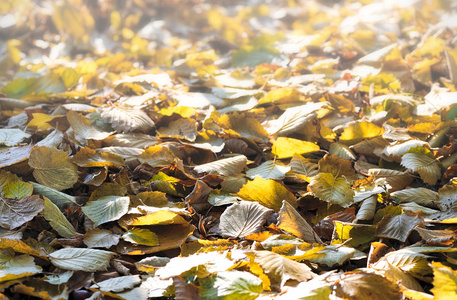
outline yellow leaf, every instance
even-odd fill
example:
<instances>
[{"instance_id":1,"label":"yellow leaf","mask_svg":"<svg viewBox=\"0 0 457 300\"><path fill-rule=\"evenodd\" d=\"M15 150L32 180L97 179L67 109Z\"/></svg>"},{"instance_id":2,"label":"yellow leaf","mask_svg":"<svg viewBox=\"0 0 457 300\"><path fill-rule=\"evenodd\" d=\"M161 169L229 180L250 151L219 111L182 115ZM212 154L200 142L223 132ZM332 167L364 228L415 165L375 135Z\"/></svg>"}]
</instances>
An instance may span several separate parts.
<instances>
[{"instance_id":1,"label":"yellow leaf","mask_svg":"<svg viewBox=\"0 0 457 300\"><path fill-rule=\"evenodd\" d=\"M27 183L19 180L18 181L10 182L7 184L3 190L4 193L4 197L11 198L16 198L18 199L26 197L31 196L33 192L33 186L31 183Z\"/></svg>"},{"instance_id":2,"label":"yellow leaf","mask_svg":"<svg viewBox=\"0 0 457 300\"><path fill-rule=\"evenodd\" d=\"M284 201L279 213L279 218L277 226L281 229L291 233L308 243L323 243L319 237L312 227L306 221L288 202Z\"/></svg>"},{"instance_id":3,"label":"yellow leaf","mask_svg":"<svg viewBox=\"0 0 457 300\"><path fill-rule=\"evenodd\" d=\"M78 179L77 166L71 162L70 157L63 151L59 150L54 147L49 147L43 146L33 148L30 154L29 161L29 165L34 168L33 175L39 183L57 190L62 190L70 188L76 183Z\"/></svg>"},{"instance_id":4,"label":"yellow leaf","mask_svg":"<svg viewBox=\"0 0 457 300\"><path fill-rule=\"evenodd\" d=\"M218 123L225 128L230 131L234 131L243 137L250 138L259 139L264 140L268 138L268 133L263 127L258 120L251 116L247 116L243 113L234 112L233 114L228 115L224 115L219 118Z\"/></svg>"},{"instance_id":5,"label":"yellow leaf","mask_svg":"<svg viewBox=\"0 0 457 300\"><path fill-rule=\"evenodd\" d=\"M320 173L313 177L308 187L318 198L324 201L346 207L352 204L354 194L355 194L350 185L345 179L340 177L336 178L330 173Z\"/></svg>"},{"instance_id":6,"label":"yellow leaf","mask_svg":"<svg viewBox=\"0 0 457 300\"><path fill-rule=\"evenodd\" d=\"M28 128L31 128L40 131L44 131L54 128L48 123L53 120L57 116L51 116L46 114L40 113L32 113L32 117L33 117L27 125Z\"/></svg>"},{"instance_id":7,"label":"yellow leaf","mask_svg":"<svg viewBox=\"0 0 457 300\"><path fill-rule=\"evenodd\" d=\"M73 156L72 161L79 166L84 167L117 167L121 166L125 164L124 159L117 155L112 153L104 152L98 152L95 150L88 147L85 147L81 149Z\"/></svg>"},{"instance_id":8,"label":"yellow leaf","mask_svg":"<svg viewBox=\"0 0 457 300\"><path fill-rule=\"evenodd\" d=\"M365 139L372 138L383 134L385 130L370 122L359 122L352 124L344 129L344 130L340 137L339 142L350 145L357 143Z\"/></svg>"},{"instance_id":9,"label":"yellow leaf","mask_svg":"<svg viewBox=\"0 0 457 300\"><path fill-rule=\"evenodd\" d=\"M175 156L173 154L168 148L156 145L157 146L151 146L144 151L140 156L139 158L140 162L149 164L151 166L166 166L170 165L173 161Z\"/></svg>"},{"instance_id":10,"label":"yellow leaf","mask_svg":"<svg viewBox=\"0 0 457 300\"><path fill-rule=\"evenodd\" d=\"M455 299L457 292L457 272L449 267L446 266L439 262L432 262L431 265L433 269L434 276L433 283L434 287L431 290L437 300L445 300L449 299L450 300Z\"/></svg>"},{"instance_id":11,"label":"yellow leaf","mask_svg":"<svg viewBox=\"0 0 457 300\"><path fill-rule=\"evenodd\" d=\"M195 113L196 112L195 108L191 107L181 106L174 106L176 107L172 107L162 108L159 113L163 115L170 116L174 113L181 115L183 118L187 118L192 117Z\"/></svg>"},{"instance_id":12,"label":"yellow leaf","mask_svg":"<svg viewBox=\"0 0 457 300\"><path fill-rule=\"evenodd\" d=\"M287 87L283 87L285 88L280 88L269 91L264 97L259 100L258 104L271 103L285 103L290 102L299 101L300 94L299 93L296 89Z\"/></svg>"},{"instance_id":13,"label":"yellow leaf","mask_svg":"<svg viewBox=\"0 0 457 300\"><path fill-rule=\"evenodd\" d=\"M256 177L253 181L249 181L245 184L243 186L237 195L244 200L249 201L256 201L265 206L274 209L276 212L280 210L283 199L290 203L293 207L297 207L296 198L291 192L279 182L270 179L266 180L259 177Z\"/></svg>"},{"instance_id":14,"label":"yellow leaf","mask_svg":"<svg viewBox=\"0 0 457 300\"><path fill-rule=\"evenodd\" d=\"M157 225L180 224L184 224L189 223L185 219L176 213L164 210L159 211L155 212L136 218L132 223L128 224L134 226L151 225Z\"/></svg>"},{"instance_id":15,"label":"yellow leaf","mask_svg":"<svg viewBox=\"0 0 457 300\"><path fill-rule=\"evenodd\" d=\"M292 138L282 137L278 137L273 143L272 149L272 153L280 159L292 157L295 154L304 154L319 151L320 147L313 143Z\"/></svg>"}]
</instances>

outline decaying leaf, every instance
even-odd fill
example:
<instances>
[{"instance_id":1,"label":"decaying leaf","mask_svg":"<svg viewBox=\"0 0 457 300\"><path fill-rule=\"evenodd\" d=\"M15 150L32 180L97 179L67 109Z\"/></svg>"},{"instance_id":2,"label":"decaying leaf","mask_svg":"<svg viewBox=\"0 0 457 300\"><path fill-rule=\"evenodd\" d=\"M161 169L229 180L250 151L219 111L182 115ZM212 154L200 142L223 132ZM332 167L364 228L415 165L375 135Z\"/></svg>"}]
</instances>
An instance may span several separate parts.
<instances>
[{"instance_id":1,"label":"decaying leaf","mask_svg":"<svg viewBox=\"0 0 457 300\"><path fill-rule=\"evenodd\" d=\"M281 229L291 233L308 243L323 243L319 237L314 230L298 212L294 208L291 204L284 200L282 204L281 208L279 212L279 216L277 226Z\"/></svg>"},{"instance_id":2,"label":"decaying leaf","mask_svg":"<svg viewBox=\"0 0 457 300\"><path fill-rule=\"evenodd\" d=\"M36 180L40 183L46 186L60 191L72 187L78 179L77 166L73 164L67 154L64 152L52 147L41 146L33 149L30 154L29 165L34 169L33 174Z\"/></svg>"},{"instance_id":3,"label":"decaying leaf","mask_svg":"<svg viewBox=\"0 0 457 300\"><path fill-rule=\"evenodd\" d=\"M255 259L255 263L256 261L268 276L272 282L279 283L283 286L288 280L295 280L300 282L307 281L312 279L316 276L306 264L296 262L290 259L284 257L278 254L268 251L254 251Z\"/></svg>"},{"instance_id":4,"label":"decaying leaf","mask_svg":"<svg viewBox=\"0 0 457 300\"><path fill-rule=\"evenodd\" d=\"M344 207L346 207L352 204L354 193L349 184L345 179L340 177L336 178L330 173L320 173L313 177L308 187L314 194L322 200L331 203L338 204Z\"/></svg>"},{"instance_id":5,"label":"decaying leaf","mask_svg":"<svg viewBox=\"0 0 457 300\"><path fill-rule=\"evenodd\" d=\"M255 179L246 183L237 194L241 199L249 201L255 201L267 207L274 209L275 211L279 211L282 205L282 201L284 200L288 202L294 207L297 205L295 196L285 187L283 185L276 181L269 179L266 180L259 177L255 177Z\"/></svg>"},{"instance_id":6,"label":"decaying leaf","mask_svg":"<svg viewBox=\"0 0 457 300\"><path fill-rule=\"evenodd\" d=\"M255 202L242 201L238 203L235 203L224 211L220 218L220 223L219 227L223 237L244 237L247 235L254 233L259 232L266 221L272 210L265 207Z\"/></svg>"},{"instance_id":7,"label":"decaying leaf","mask_svg":"<svg viewBox=\"0 0 457 300\"><path fill-rule=\"evenodd\" d=\"M92 249L76 248L66 248L55 251L48 255L49 259L53 265L62 269L78 271L81 270L88 272L93 272L101 270L105 270L108 266L110 260L114 255L114 253L108 251Z\"/></svg>"}]
</instances>

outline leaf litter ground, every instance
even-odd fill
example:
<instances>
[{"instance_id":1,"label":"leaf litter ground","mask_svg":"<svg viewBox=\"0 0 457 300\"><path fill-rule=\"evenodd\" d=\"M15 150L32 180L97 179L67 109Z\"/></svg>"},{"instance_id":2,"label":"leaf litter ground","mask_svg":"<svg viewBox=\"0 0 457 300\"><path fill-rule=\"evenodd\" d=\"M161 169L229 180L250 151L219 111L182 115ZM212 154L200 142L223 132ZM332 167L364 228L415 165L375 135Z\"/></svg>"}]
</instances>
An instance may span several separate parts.
<instances>
[{"instance_id":1,"label":"leaf litter ground","mask_svg":"<svg viewBox=\"0 0 457 300\"><path fill-rule=\"evenodd\" d=\"M278 1L266 3L259 1L97 1L71 0L62 2L22 0L0 2L0 250L0 294L5 299L84 299L147 299L151 298L232 299L453 299L457 291L457 153L457 43L456 4L451 1Z\"/></svg>"}]
</instances>

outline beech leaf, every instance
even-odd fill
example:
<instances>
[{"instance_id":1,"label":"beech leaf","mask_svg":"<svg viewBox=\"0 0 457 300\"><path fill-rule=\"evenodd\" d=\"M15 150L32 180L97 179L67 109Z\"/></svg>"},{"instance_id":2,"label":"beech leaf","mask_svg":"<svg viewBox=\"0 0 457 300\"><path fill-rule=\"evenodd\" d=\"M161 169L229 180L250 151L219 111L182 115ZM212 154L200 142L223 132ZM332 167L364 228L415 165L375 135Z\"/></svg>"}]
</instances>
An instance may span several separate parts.
<instances>
[{"instance_id":1,"label":"beech leaf","mask_svg":"<svg viewBox=\"0 0 457 300\"><path fill-rule=\"evenodd\" d=\"M282 206L279 212L279 217L277 225L280 229L284 230L293 234L306 242L311 243L322 243L321 239L316 233L312 227L306 221L295 209L291 204L284 200L282 203Z\"/></svg>"},{"instance_id":2,"label":"beech leaf","mask_svg":"<svg viewBox=\"0 0 457 300\"><path fill-rule=\"evenodd\" d=\"M355 194L348 182L342 177L336 178L330 173L320 173L313 177L308 187L318 198L324 201L331 203L341 205L342 207L346 207L353 203L353 198Z\"/></svg>"},{"instance_id":3,"label":"beech leaf","mask_svg":"<svg viewBox=\"0 0 457 300\"><path fill-rule=\"evenodd\" d=\"M245 237L245 236L253 233L260 232L263 225L266 221L272 210L265 207L255 202L242 201L232 205L225 210L220 217L220 223L219 227L223 237Z\"/></svg>"},{"instance_id":4,"label":"beech leaf","mask_svg":"<svg viewBox=\"0 0 457 300\"><path fill-rule=\"evenodd\" d=\"M247 161L246 156L242 155L238 155L236 156L222 159L194 167L194 171L198 173L218 173L222 175L229 176L235 176L241 173L241 171L245 168Z\"/></svg>"},{"instance_id":5,"label":"beech leaf","mask_svg":"<svg viewBox=\"0 0 457 300\"><path fill-rule=\"evenodd\" d=\"M76 231L72 225L62 213L57 206L44 196L44 206L43 215L45 219L49 222L53 229L57 231L62 237L69 238L74 238Z\"/></svg>"},{"instance_id":6,"label":"beech leaf","mask_svg":"<svg viewBox=\"0 0 457 300\"><path fill-rule=\"evenodd\" d=\"M57 267L66 270L81 271L90 272L94 272L102 270L106 270L109 264L110 260L115 254L115 253L107 251L101 250L81 248L64 248L59 250L55 251L48 255L48 257L52 264Z\"/></svg>"},{"instance_id":7,"label":"beech leaf","mask_svg":"<svg viewBox=\"0 0 457 300\"><path fill-rule=\"evenodd\" d=\"M34 169L33 174L35 178L39 183L51 188L58 190L58 191L70 188L76 183L78 179L77 166L71 162L70 157L63 151L59 150L54 147L49 147L44 146L35 148L30 152L29 165Z\"/></svg>"},{"instance_id":8,"label":"beech leaf","mask_svg":"<svg viewBox=\"0 0 457 300\"><path fill-rule=\"evenodd\" d=\"M31 220L39 213L44 209L44 201L40 197L36 195L31 195L33 196L25 197L20 199L0 197L0 226L7 229L14 229L22 225Z\"/></svg>"},{"instance_id":9,"label":"beech leaf","mask_svg":"<svg viewBox=\"0 0 457 300\"><path fill-rule=\"evenodd\" d=\"M282 201L285 200L290 203L293 207L297 207L296 199L292 192L291 193L288 189L278 182L270 179L265 180L259 177L255 177L255 179L246 183L243 186L237 194L241 199L249 201L255 201L267 207L274 209L275 211L279 211L282 205Z\"/></svg>"},{"instance_id":10,"label":"beech leaf","mask_svg":"<svg viewBox=\"0 0 457 300\"><path fill-rule=\"evenodd\" d=\"M438 160L430 157L424 154L418 153L407 153L402 156L401 165L415 172L419 173L422 180L426 183L433 185L441 178L441 172Z\"/></svg>"},{"instance_id":11,"label":"beech leaf","mask_svg":"<svg viewBox=\"0 0 457 300\"><path fill-rule=\"evenodd\" d=\"M300 282L305 281L312 279L316 276L306 264L296 262L292 260L275 253L268 251L254 251L255 258L255 262L258 263L263 270L268 276L273 283L279 283L282 287L289 280L295 280Z\"/></svg>"},{"instance_id":12,"label":"beech leaf","mask_svg":"<svg viewBox=\"0 0 457 300\"><path fill-rule=\"evenodd\" d=\"M129 197L109 196L105 196L95 200L90 201L81 209L87 217L93 221L95 226L109 222L117 220L127 213L129 206L130 201Z\"/></svg>"}]
</instances>

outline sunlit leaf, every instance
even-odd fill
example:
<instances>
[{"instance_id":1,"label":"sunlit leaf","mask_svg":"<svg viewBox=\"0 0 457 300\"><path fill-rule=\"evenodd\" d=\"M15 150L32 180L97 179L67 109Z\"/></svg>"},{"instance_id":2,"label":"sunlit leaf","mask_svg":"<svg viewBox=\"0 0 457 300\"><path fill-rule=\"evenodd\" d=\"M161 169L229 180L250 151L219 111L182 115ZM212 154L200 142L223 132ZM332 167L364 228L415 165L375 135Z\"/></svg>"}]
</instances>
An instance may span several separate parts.
<instances>
[{"instance_id":1,"label":"sunlit leaf","mask_svg":"<svg viewBox=\"0 0 457 300\"><path fill-rule=\"evenodd\" d=\"M313 177L308 187L317 197L324 201L331 203L340 205L346 207L352 204L353 198L355 194L350 185L345 179L340 177L336 178L330 173L320 173Z\"/></svg>"},{"instance_id":2,"label":"sunlit leaf","mask_svg":"<svg viewBox=\"0 0 457 300\"><path fill-rule=\"evenodd\" d=\"M124 160L122 158L115 154L103 152L98 152L95 150L88 147L81 148L73 157L71 161L81 167L119 167L125 164Z\"/></svg>"},{"instance_id":3,"label":"sunlit leaf","mask_svg":"<svg viewBox=\"0 0 457 300\"><path fill-rule=\"evenodd\" d=\"M290 165L289 167L284 166L278 162L271 160L270 160L263 163L259 166L255 168L250 169L246 172L246 176L251 179L253 179L257 176L258 176L264 179L283 179L287 173L291 170L291 169Z\"/></svg>"},{"instance_id":4,"label":"sunlit leaf","mask_svg":"<svg viewBox=\"0 0 457 300\"><path fill-rule=\"evenodd\" d=\"M314 112L326 104L325 102L321 102L315 103L310 102L305 105L289 108L277 119L268 123L267 131L270 135L275 134L279 136L283 136L288 135L299 130L303 128L306 123L318 115Z\"/></svg>"},{"instance_id":5,"label":"sunlit leaf","mask_svg":"<svg viewBox=\"0 0 457 300\"><path fill-rule=\"evenodd\" d=\"M1 129L0 130L0 145L11 146L16 146L20 143L25 139L30 137L31 135L19 129L11 128L3 128Z\"/></svg>"},{"instance_id":6,"label":"sunlit leaf","mask_svg":"<svg viewBox=\"0 0 457 300\"><path fill-rule=\"evenodd\" d=\"M152 120L146 113L141 110L137 108L126 106L122 106L110 105L112 106L101 108L100 111L100 115L103 120L108 123L118 132L125 132L140 131L145 132L151 129L155 124Z\"/></svg>"},{"instance_id":7,"label":"sunlit leaf","mask_svg":"<svg viewBox=\"0 0 457 300\"><path fill-rule=\"evenodd\" d=\"M291 157L295 154L305 154L315 152L320 150L319 146L311 142L304 141L292 138L280 137L273 141L272 152L275 155L280 159Z\"/></svg>"},{"instance_id":8,"label":"sunlit leaf","mask_svg":"<svg viewBox=\"0 0 457 300\"><path fill-rule=\"evenodd\" d=\"M339 139L340 143L351 145L359 142L363 140L363 139L367 139L382 135L385 130L372 123L368 122L358 122L353 124L352 124L345 128Z\"/></svg>"},{"instance_id":9,"label":"sunlit leaf","mask_svg":"<svg viewBox=\"0 0 457 300\"><path fill-rule=\"evenodd\" d=\"M125 290L128 290L133 288L141 283L141 279L139 275L132 275L128 276L124 276L115 278L111 278L97 283L90 286L90 288L94 289L98 289L104 291L117 293L121 292Z\"/></svg>"},{"instance_id":10,"label":"sunlit leaf","mask_svg":"<svg viewBox=\"0 0 457 300\"><path fill-rule=\"evenodd\" d=\"M138 217L132 222L128 225L136 226L149 225L157 225L180 224L186 224L187 222L183 217L176 213L164 210L160 210L158 211L149 213L143 216Z\"/></svg>"},{"instance_id":11,"label":"sunlit leaf","mask_svg":"<svg viewBox=\"0 0 457 300\"><path fill-rule=\"evenodd\" d=\"M255 202L242 201L238 203L235 203L224 211L220 217L220 223L219 227L223 237L244 237L247 235L254 233L259 232L266 221L272 210L265 207Z\"/></svg>"},{"instance_id":12,"label":"sunlit leaf","mask_svg":"<svg viewBox=\"0 0 457 300\"><path fill-rule=\"evenodd\" d=\"M158 146L151 146L144 151L138 158L140 162L149 164L151 166L163 166L170 165L173 161L175 157L172 152L165 147L160 146L156 145Z\"/></svg>"},{"instance_id":13,"label":"sunlit leaf","mask_svg":"<svg viewBox=\"0 0 457 300\"><path fill-rule=\"evenodd\" d=\"M402 156L401 165L415 172L419 173L420 177L424 182L432 185L436 183L441 177L441 171L438 160L430 157L424 154L418 153L407 153Z\"/></svg>"},{"instance_id":14,"label":"sunlit leaf","mask_svg":"<svg viewBox=\"0 0 457 300\"><path fill-rule=\"evenodd\" d=\"M323 243L319 237L314 230L299 213L295 210L293 206L286 201L282 201L282 206L278 214L279 214L278 222L277 224L278 228L291 233L298 237L304 241L310 243Z\"/></svg>"},{"instance_id":15,"label":"sunlit leaf","mask_svg":"<svg viewBox=\"0 0 457 300\"><path fill-rule=\"evenodd\" d=\"M447 266L446 266L439 262L432 262L431 266L433 270L434 277L433 282L434 287L431 290L435 297L435 299L450 299L454 298L457 292L457 272Z\"/></svg>"},{"instance_id":16,"label":"sunlit leaf","mask_svg":"<svg viewBox=\"0 0 457 300\"><path fill-rule=\"evenodd\" d=\"M205 172L208 173L218 173L222 175L229 176L235 176L241 173L241 171L245 168L247 161L246 156L242 155L235 156L219 160L204 164L194 167L194 171L201 173Z\"/></svg>"},{"instance_id":17,"label":"sunlit leaf","mask_svg":"<svg viewBox=\"0 0 457 300\"><path fill-rule=\"evenodd\" d=\"M16 181L6 184L6 185L3 189L4 197L11 198L18 198L18 199L26 197L31 196L33 191L33 186L31 183L27 183L22 181Z\"/></svg>"},{"instance_id":18,"label":"sunlit leaf","mask_svg":"<svg viewBox=\"0 0 457 300\"><path fill-rule=\"evenodd\" d=\"M192 142L196 140L197 134L197 125L195 120L190 118L181 118L171 122L166 127L162 127L158 128L159 137L172 137L181 139L185 139Z\"/></svg>"},{"instance_id":19,"label":"sunlit leaf","mask_svg":"<svg viewBox=\"0 0 457 300\"><path fill-rule=\"evenodd\" d=\"M112 133L99 130L84 116L81 114L70 110L67 114L67 119L74 131L76 140L83 145L86 145L88 140L102 140L106 138L112 134Z\"/></svg>"},{"instance_id":20,"label":"sunlit leaf","mask_svg":"<svg viewBox=\"0 0 457 300\"><path fill-rule=\"evenodd\" d=\"M335 143L331 143L329 147L329 152L332 156L333 155L346 159L355 160L356 158L355 154L353 152L347 145L336 142Z\"/></svg>"},{"instance_id":21,"label":"sunlit leaf","mask_svg":"<svg viewBox=\"0 0 457 300\"><path fill-rule=\"evenodd\" d=\"M288 280L306 281L310 280L316 276L306 264L296 262L292 260L275 253L268 251L255 251L255 262L257 262L268 276L273 283L280 283L282 287Z\"/></svg>"},{"instance_id":22,"label":"sunlit leaf","mask_svg":"<svg viewBox=\"0 0 457 300\"><path fill-rule=\"evenodd\" d=\"M242 271L222 271L217 273L214 277L209 277L201 281L201 295L203 299L226 299L233 298L250 300L251 299L256 299L263 290L261 278L260 279L251 273Z\"/></svg>"},{"instance_id":23,"label":"sunlit leaf","mask_svg":"<svg viewBox=\"0 0 457 300\"><path fill-rule=\"evenodd\" d=\"M336 294L340 297L357 300L360 300L369 298L374 300L391 299L403 299L398 286L385 278L379 275L368 273L355 272L352 273L343 274L336 287Z\"/></svg>"},{"instance_id":24,"label":"sunlit leaf","mask_svg":"<svg viewBox=\"0 0 457 300\"><path fill-rule=\"evenodd\" d=\"M229 259L226 253L214 252L209 252L207 253L203 253L192 255L185 257L173 257L167 265L156 272L156 275L163 279L167 279L172 277L181 275L181 274L194 268L200 266L205 266L206 272L211 273L221 271L225 271L231 267L236 263Z\"/></svg>"},{"instance_id":25,"label":"sunlit leaf","mask_svg":"<svg viewBox=\"0 0 457 300\"><path fill-rule=\"evenodd\" d=\"M282 205L282 201L284 200L290 203L294 208L297 205L295 196L288 189L278 182L270 179L266 180L259 177L255 177L255 179L246 183L240 190L237 195L244 200L251 201L256 201L265 206L274 209L275 211L279 211Z\"/></svg>"},{"instance_id":26,"label":"sunlit leaf","mask_svg":"<svg viewBox=\"0 0 457 300\"><path fill-rule=\"evenodd\" d=\"M417 188L413 188L400 190L395 192L391 193L391 196L398 200L401 203L407 203L412 202L429 207L433 207L437 205L438 199L438 193L432 190L422 187Z\"/></svg>"}]
</instances>

